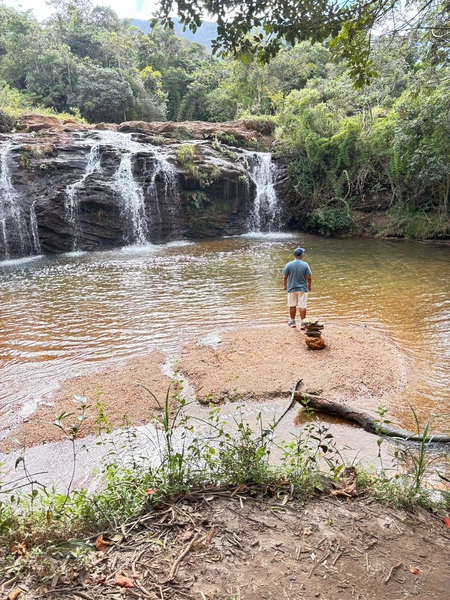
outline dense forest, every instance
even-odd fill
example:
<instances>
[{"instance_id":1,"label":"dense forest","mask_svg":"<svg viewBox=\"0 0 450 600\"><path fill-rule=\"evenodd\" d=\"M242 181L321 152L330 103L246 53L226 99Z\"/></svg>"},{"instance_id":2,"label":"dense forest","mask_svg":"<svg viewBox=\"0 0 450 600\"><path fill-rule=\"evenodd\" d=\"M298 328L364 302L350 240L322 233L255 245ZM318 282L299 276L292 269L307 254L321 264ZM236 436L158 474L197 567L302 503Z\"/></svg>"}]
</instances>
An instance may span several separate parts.
<instances>
[{"instance_id":1,"label":"dense forest","mask_svg":"<svg viewBox=\"0 0 450 600\"><path fill-rule=\"evenodd\" d=\"M450 147L450 70L448 62L450 34L432 35L430 29L413 28L396 35L383 35L371 39L370 72L362 83L355 80L354 67L329 39L312 43L306 40L290 45L282 43L270 61L262 62L250 52L235 58L230 52L215 56L204 46L178 37L171 29L156 25L147 33L118 16L109 8L94 5L88 0L49 0L54 14L44 22L39 22L31 12L6 8L0 0L0 132L13 131L15 118L24 111L50 112L93 123L102 122L186 120L223 121L252 118L260 123L260 131L273 136L273 157L288 168L284 184L291 225L325 235L357 234L367 215L382 214L370 224L372 235L394 235L428 239L449 237ZM443 17L440 3L428 15L429 23L438 23Z\"/></svg>"}]
</instances>

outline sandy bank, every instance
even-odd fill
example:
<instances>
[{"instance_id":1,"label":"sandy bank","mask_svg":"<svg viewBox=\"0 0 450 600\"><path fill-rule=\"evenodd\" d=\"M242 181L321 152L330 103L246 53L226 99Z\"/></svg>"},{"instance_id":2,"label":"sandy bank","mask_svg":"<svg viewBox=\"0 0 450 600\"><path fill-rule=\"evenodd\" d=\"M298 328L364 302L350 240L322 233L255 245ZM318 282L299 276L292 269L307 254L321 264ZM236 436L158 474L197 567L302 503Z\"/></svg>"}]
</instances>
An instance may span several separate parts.
<instances>
[{"instance_id":1,"label":"sandy bank","mask_svg":"<svg viewBox=\"0 0 450 600\"><path fill-rule=\"evenodd\" d=\"M305 345L303 332L299 329L290 329L284 325L228 330L211 330L210 334L182 348L175 367L187 380L192 387L197 400L220 402L230 400L244 402L275 398L288 398L293 384L301 377L304 391L319 392L327 398L353 404L367 411L373 411L381 404L390 405L399 391L406 386L408 379L407 362L400 348L380 332L364 326L327 323L323 335L328 347L320 351L312 351ZM108 364L95 373L74 378L61 383L60 389L49 396L28 419L19 423L2 444L3 449L12 447L12 436L26 446L63 439L63 433L50 423L63 412L74 412L76 405L73 401L74 394L85 396L92 407L89 419L83 423L82 434L87 435L96 431L98 409L94 407L99 403L111 428L121 427L125 422L136 424L149 422L153 415L161 413L158 404L144 386L163 403L171 378L163 372L163 365L171 358L160 352L153 352L145 356L135 358L124 364ZM71 417L67 422L72 423L75 417Z\"/></svg>"}]
</instances>

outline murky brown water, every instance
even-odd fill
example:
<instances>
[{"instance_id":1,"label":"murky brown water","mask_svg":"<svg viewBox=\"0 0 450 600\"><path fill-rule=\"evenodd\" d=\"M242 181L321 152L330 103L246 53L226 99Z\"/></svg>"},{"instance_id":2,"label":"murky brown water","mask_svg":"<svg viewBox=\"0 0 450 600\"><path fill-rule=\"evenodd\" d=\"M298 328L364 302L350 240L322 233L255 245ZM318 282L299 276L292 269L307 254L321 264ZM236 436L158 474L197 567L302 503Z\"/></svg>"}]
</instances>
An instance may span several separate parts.
<instances>
[{"instance_id":1,"label":"murky brown water","mask_svg":"<svg viewBox=\"0 0 450 600\"><path fill-rule=\"evenodd\" d=\"M23 415L32 410L36 403L64 377L83 372L102 361L139 355L157 347L174 352L185 339L207 334L218 325L256 324L282 322L287 318L281 272L283 266L291 257L293 248L301 243L307 250L305 257L313 271L313 290L309 303L309 314L325 319L363 322L384 331L403 347L414 362L417 375L417 389L400 397L395 412L404 425L411 425L410 401L422 419L433 415L436 428L449 433L450 390L450 246L399 241L349 239L345 240L326 239L304 235L282 236L272 235L234 238L191 244L177 244L119 251L0 263L0 410L8 403L21 404Z\"/></svg>"}]
</instances>

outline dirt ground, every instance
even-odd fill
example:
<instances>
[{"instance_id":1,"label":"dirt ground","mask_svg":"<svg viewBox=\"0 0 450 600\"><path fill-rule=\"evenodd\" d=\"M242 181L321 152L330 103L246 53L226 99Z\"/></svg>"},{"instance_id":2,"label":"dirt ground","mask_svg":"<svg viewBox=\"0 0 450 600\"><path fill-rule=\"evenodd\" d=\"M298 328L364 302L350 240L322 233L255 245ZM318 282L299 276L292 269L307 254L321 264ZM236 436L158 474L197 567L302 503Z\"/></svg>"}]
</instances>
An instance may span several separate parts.
<instances>
[{"instance_id":1,"label":"dirt ground","mask_svg":"<svg viewBox=\"0 0 450 600\"><path fill-rule=\"evenodd\" d=\"M328 495L302 503L292 500L282 487L267 490L264 496L252 495L252 490L242 486L234 490L209 489L158 507L144 515L136 522L115 532L104 532L97 543L101 551L96 551L92 540L93 551L89 561L82 567L75 568L69 560L48 558L49 566L57 575L31 573L17 577L6 570L0 577L0 591L4 599L34 600L38 598L97 600L101 599L148 598L160 600L259 600L264 599L291 600L334 599L387 600L419 597L447 600L450 587L450 532L439 518L419 509L407 512L383 506L369 499L342 499Z\"/></svg>"}]
</instances>

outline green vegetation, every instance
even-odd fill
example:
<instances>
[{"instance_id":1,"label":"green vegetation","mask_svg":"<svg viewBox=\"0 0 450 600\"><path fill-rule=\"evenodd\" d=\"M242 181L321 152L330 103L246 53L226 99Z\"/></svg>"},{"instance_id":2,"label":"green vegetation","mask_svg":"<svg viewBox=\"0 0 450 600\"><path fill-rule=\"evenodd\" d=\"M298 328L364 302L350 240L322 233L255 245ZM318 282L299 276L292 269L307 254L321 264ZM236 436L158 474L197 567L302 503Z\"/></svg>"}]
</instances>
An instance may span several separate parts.
<instances>
[{"instance_id":1,"label":"green vegetation","mask_svg":"<svg viewBox=\"0 0 450 600\"><path fill-rule=\"evenodd\" d=\"M200 190L194 190L186 193L186 196L189 203L192 206L196 209L200 209L204 207L203 206L211 201L210 197L204 192Z\"/></svg>"},{"instance_id":2,"label":"green vegetation","mask_svg":"<svg viewBox=\"0 0 450 600\"><path fill-rule=\"evenodd\" d=\"M233 162L235 162L237 158L237 157L236 153L224 147L221 142L216 135L211 145L214 150L225 158Z\"/></svg>"},{"instance_id":3,"label":"green vegetation","mask_svg":"<svg viewBox=\"0 0 450 600\"><path fill-rule=\"evenodd\" d=\"M116 529L132 521L163 500L193 489L232 488L244 483L263 493L270 486L281 487L292 496L305 499L340 486L350 476L352 488L357 495L368 494L394 506L410 506L416 504L443 510L450 506L450 492L443 492L439 502L422 485L425 476L433 472L432 465L435 458L431 451L427 424L420 447L403 445L397 453L400 471L393 477L383 469L373 472L345 465L327 424L322 423L306 412L308 419L298 436L288 443L279 443L275 437L275 424L264 429L260 414L257 419L258 431L253 431L245 421L238 407L233 425L223 420L219 408L212 405L206 418L190 417L187 413L188 404L180 398L181 386L175 382L173 395L168 391L162 403L148 390L160 407L160 416L153 420L156 435L149 436L147 444L151 451L147 456L133 428L125 425L121 432L112 434L106 420L100 398L93 409L82 396L75 396L76 412L62 414L54 422L72 446L72 464L66 466L71 479L65 491L51 489L39 483L38 476L28 472L25 452L16 462L17 473L24 473L14 482L0 485L0 538L6 547L22 544L29 551L40 552L44 558L50 555L81 550L86 547L85 539L102 530ZM78 452L76 442L83 433L83 423L97 410L98 442L107 450L101 470L101 482L92 493L72 487ZM280 458L275 463L269 459L275 449ZM443 482L448 480L437 473Z\"/></svg>"},{"instance_id":4,"label":"green vegetation","mask_svg":"<svg viewBox=\"0 0 450 600\"><path fill-rule=\"evenodd\" d=\"M211 55L204 46L178 38L172 30L156 25L147 34L121 19L109 8L93 6L90 0L51 0L52 16L41 24L29 13L0 5L0 132L11 131L19 113L34 111L90 121L119 122L132 119L180 121L172 136L181 140L193 137L184 121L204 120L214 122L241 119L246 128L275 140L273 154L281 165L288 165L284 186L290 226L325 235L358 235L361 221L371 233L425 239L448 239L450 235L449 202L450 187L449 114L450 85L447 36L432 36L433 27L442 27L449 7L428 3L409 29L370 39L364 34L391 4L350 2L321 21L328 4L305 3L305 12L283 20L276 10L270 11L264 31L251 32L253 26L260 27L259 13L265 1L242 5L224 29L220 27L224 5L218 2L177 3L184 8L185 22L195 30L198 6L206 5L219 17L218 40L223 44L221 60ZM215 150L231 161L235 153L224 146L246 146L241 140L227 133L214 139ZM201 173L191 160L192 174L204 188L218 177L218 173ZM298 28L313 18L312 29ZM387 215L381 224L376 218L377 212ZM280 0L274 6L283 7L287 2ZM162 2L162 15L169 5ZM426 27L418 28L419 18ZM259 60L272 56L269 63Z\"/></svg>"},{"instance_id":5,"label":"green vegetation","mask_svg":"<svg viewBox=\"0 0 450 600\"><path fill-rule=\"evenodd\" d=\"M201 157L197 156L195 146L186 144L177 147L175 152L176 156L176 160L180 166L187 170L190 176L198 185L201 189L209 186L216 181L218 181L222 178L222 174L219 168L214 165L198 164ZM198 194L190 193L188 197L192 204L198 208L205 203L205 193Z\"/></svg>"},{"instance_id":6,"label":"green vegetation","mask_svg":"<svg viewBox=\"0 0 450 600\"><path fill-rule=\"evenodd\" d=\"M429 57L435 64L448 58L448 28L449 6L442 2L423 2L416 0L408 0L401 5L395 2L355 0L337 3L333 0L328 0L319 3L314 0L304 0L293 5L291 0L258 0L244 4L237 0L200 0L194 3L187 0L162 0L159 4L159 18L172 29L174 25L170 17L175 5L181 18L181 22L193 32L201 25L204 13L217 19L217 34L212 43L213 51L222 56L232 53L246 60L255 57L264 64L279 53L286 43L292 46L306 40L314 42L329 40L333 54L345 62L356 85L360 87L379 75L371 53L371 43L377 30L388 30L390 38L405 37L406 32L420 37Z\"/></svg>"},{"instance_id":7,"label":"green vegetation","mask_svg":"<svg viewBox=\"0 0 450 600\"><path fill-rule=\"evenodd\" d=\"M175 152L177 161L181 166L186 167L191 164L194 160L195 156L195 149L193 145L189 145L181 145L177 147Z\"/></svg>"}]
</instances>

